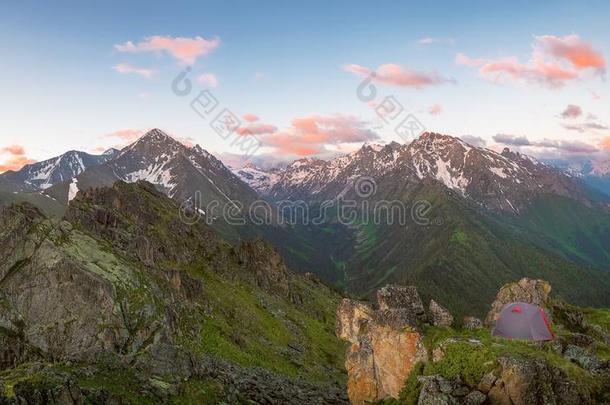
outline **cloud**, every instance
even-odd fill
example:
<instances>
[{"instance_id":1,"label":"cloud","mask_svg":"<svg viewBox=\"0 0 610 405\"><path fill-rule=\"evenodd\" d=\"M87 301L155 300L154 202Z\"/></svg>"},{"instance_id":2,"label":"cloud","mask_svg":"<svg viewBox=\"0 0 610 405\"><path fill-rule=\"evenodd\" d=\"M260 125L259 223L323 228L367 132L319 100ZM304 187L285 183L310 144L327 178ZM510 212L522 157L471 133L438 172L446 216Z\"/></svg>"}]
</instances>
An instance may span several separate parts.
<instances>
[{"instance_id":1,"label":"cloud","mask_svg":"<svg viewBox=\"0 0 610 405\"><path fill-rule=\"evenodd\" d=\"M506 134L497 134L492 138L497 142L506 145L543 148L549 149L553 149L560 152L564 152L580 154L585 153L593 153L598 151L598 148L590 144L584 142L578 141L551 140L547 139L540 141L530 141L526 136L518 136Z\"/></svg>"},{"instance_id":2,"label":"cloud","mask_svg":"<svg viewBox=\"0 0 610 405\"><path fill-rule=\"evenodd\" d=\"M259 117L254 114L250 113L247 113L242 116L242 117L245 121L250 122L254 122L259 120Z\"/></svg>"},{"instance_id":3,"label":"cloud","mask_svg":"<svg viewBox=\"0 0 610 405\"><path fill-rule=\"evenodd\" d=\"M589 89L588 90L594 100L598 100L602 98L593 90Z\"/></svg>"},{"instance_id":4,"label":"cloud","mask_svg":"<svg viewBox=\"0 0 610 405\"><path fill-rule=\"evenodd\" d=\"M610 136L609 136L602 138L602 140L600 142L600 147L605 150L610 150Z\"/></svg>"},{"instance_id":5,"label":"cloud","mask_svg":"<svg viewBox=\"0 0 610 405\"><path fill-rule=\"evenodd\" d=\"M515 56L504 57L495 59L471 58L464 54L458 53L455 60L456 64L478 69L479 75L486 80L500 83L508 80L529 82L552 88L558 88L570 81L584 77L584 71L593 70L596 74L603 75L605 71L606 63L603 55L594 51L591 45L583 41L576 35L561 37L546 35L535 37L531 58L528 63L523 63Z\"/></svg>"},{"instance_id":6,"label":"cloud","mask_svg":"<svg viewBox=\"0 0 610 405\"><path fill-rule=\"evenodd\" d=\"M28 164L35 163L36 161L27 157L24 147L20 145L8 145L10 146L0 147L0 155L8 155L7 159L0 163L0 173L2 173L11 170L15 171L20 169L24 166Z\"/></svg>"},{"instance_id":7,"label":"cloud","mask_svg":"<svg viewBox=\"0 0 610 405\"><path fill-rule=\"evenodd\" d=\"M0 148L0 154L21 155L25 155L25 150L23 146L19 145L11 145L4 147Z\"/></svg>"},{"instance_id":8,"label":"cloud","mask_svg":"<svg viewBox=\"0 0 610 405\"><path fill-rule=\"evenodd\" d=\"M438 115L442 113L443 111L443 109L441 105L439 104L435 104L431 106L430 106L428 110L428 113L432 115Z\"/></svg>"},{"instance_id":9,"label":"cloud","mask_svg":"<svg viewBox=\"0 0 610 405\"><path fill-rule=\"evenodd\" d=\"M599 151L596 147L587 143L579 141L567 141L549 140L545 139L545 140L535 143L535 146L555 149L559 151L574 153L593 153Z\"/></svg>"},{"instance_id":10,"label":"cloud","mask_svg":"<svg viewBox=\"0 0 610 405\"><path fill-rule=\"evenodd\" d=\"M493 136L493 140L499 143L507 145L520 146L527 146L531 145L530 141L524 136L518 136L507 134L500 133Z\"/></svg>"},{"instance_id":11,"label":"cloud","mask_svg":"<svg viewBox=\"0 0 610 405\"><path fill-rule=\"evenodd\" d=\"M212 88L214 88L218 86L218 80L217 76L211 73L204 73L200 75L199 75L197 79L198 83L207 85L208 86Z\"/></svg>"},{"instance_id":12,"label":"cloud","mask_svg":"<svg viewBox=\"0 0 610 405\"><path fill-rule=\"evenodd\" d=\"M255 80L258 81L262 80L266 77L264 73L260 72L255 72L254 77Z\"/></svg>"},{"instance_id":13,"label":"cloud","mask_svg":"<svg viewBox=\"0 0 610 405\"><path fill-rule=\"evenodd\" d=\"M106 137L112 137L119 138L125 142L130 143L136 140L141 137L144 133L144 131L139 129L123 129L112 132L106 135Z\"/></svg>"},{"instance_id":14,"label":"cloud","mask_svg":"<svg viewBox=\"0 0 610 405\"><path fill-rule=\"evenodd\" d=\"M483 138L477 136L471 135L463 135L459 137L467 143L474 146L479 147L485 147L487 143Z\"/></svg>"},{"instance_id":15,"label":"cloud","mask_svg":"<svg viewBox=\"0 0 610 405\"><path fill-rule=\"evenodd\" d=\"M373 81L384 84L405 87L411 87L419 89L429 86L442 84L449 82L455 82L455 80L441 77L437 72L418 72L407 69L395 64L385 64L381 65L374 71L360 65L354 64L349 64L342 67L346 71L362 77L371 76Z\"/></svg>"},{"instance_id":16,"label":"cloud","mask_svg":"<svg viewBox=\"0 0 610 405\"><path fill-rule=\"evenodd\" d=\"M137 53L152 52L157 54L166 52L180 62L189 65L194 64L199 57L207 55L220 46L220 38L206 39L199 36L191 38L185 37L157 36L148 37L135 45L132 41L128 41L122 44L117 44L114 46L117 51L127 53Z\"/></svg>"},{"instance_id":17,"label":"cloud","mask_svg":"<svg viewBox=\"0 0 610 405\"><path fill-rule=\"evenodd\" d=\"M535 38L541 51L546 54L554 56L555 58L569 62L575 69L579 70L592 68L601 74L605 73L606 63L604 56L600 53L594 50L591 45L581 40L578 35L571 35L563 37L558 37L550 35L544 35Z\"/></svg>"},{"instance_id":18,"label":"cloud","mask_svg":"<svg viewBox=\"0 0 610 405\"><path fill-rule=\"evenodd\" d=\"M455 43L455 39L450 37L446 38L424 37L425 38L420 38L417 42L418 44L423 45L432 45L437 44L452 45Z\"/></svg>"},{"instance_id":19,"label":"cloud","mask_svg":"<svg viewBox=\"0 0 610 405\"><path fill-rule=\"evenodd\" d=\"M258 138L264 146L270 147L275 154L279 154L303 156L316 155L328 153L327 146L375 140L379 138L378 134L367 127L366 123L352 116L342 115L320 116L319 114L294 118L289 128L272 132Z\"/></svg>"},{"instance_id":20,"label":"cloud","mask_svg":"<svg viewBox=\"0 0 610 405\"><path fill-rule=\"evenodd\" d=\"M251 123L245 127L241 127L236 130L237 133L241 135L255 135L268 134L276 132L279 129L275 126L270 124L258 123Z\"/></svg>"},{"instance_id":21,"label":"cloud","mask_svg":"<svg viewBox=\"0 0 610 405\"><path fill-rule=\"evenodd\" d=\"M573 119L577 118L581 116L583 112L581 108L582 107L576 106L578 105L569 104L565 109L560 115L562 118L567 119Z\"/></svg>"},{"instance_id":22,"label":"cloud","mask_svg":"<svg viewBox=\"0 0 610 405\"><path fill-rule=\"evenodd\" d=\"M597 122L584 122L586 123L568 124L561 124L565 129L582 133L592 130L606 130L609 128L605 125L601 124Z\"/></svg>"},{"instance_id":23,"label":"cloud","mask_svg":"<svg viewBox=\"0 0 610 405\"><path fill-rule=\"evenodd\" d=\"M125 63L121 63L116 65L111 68L119 73L124 74L134 74L139 75L148 79L150 79L155 75L155 71L150 69L142 68L135 67Z\"/></svg>"}]
</instances>

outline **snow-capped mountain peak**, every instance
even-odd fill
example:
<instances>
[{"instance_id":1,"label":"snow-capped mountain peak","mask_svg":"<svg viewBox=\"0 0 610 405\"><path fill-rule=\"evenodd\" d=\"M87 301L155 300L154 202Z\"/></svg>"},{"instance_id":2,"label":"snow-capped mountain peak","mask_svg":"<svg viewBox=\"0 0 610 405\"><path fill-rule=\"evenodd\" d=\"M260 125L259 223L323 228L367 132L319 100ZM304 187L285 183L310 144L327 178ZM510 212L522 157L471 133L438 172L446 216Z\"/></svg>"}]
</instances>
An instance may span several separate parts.
<instances>
[{"instance_id":1,"label":"snow-capped mountain peak","mask_svg":"<svg viewBox=\"0 0 610 405\"><path fill-rule=\"evenodd\" d=\"M367 176L379 181L390 175L395 183L411 183L423 181L427 179L437 181L466 198L493 209L515 212L535 194L544 191L579 198L579 186L562 172L529 156L506 150L502 153L471 145L457 137L430 132L426 132L409 144L402 145L395 142L385 145L364 145L355 152L329 160L323 160L311 157L297 160L281 171L275 173L272 181L263 182L256 180L269 175L253 168L243 168L235 172L241 178L262 194L273 199L332 199L342 195L358 176Z\"/></svg>"},{"instance_id":2,"label":"snow-capped mountain peak","mask_svg":"<svg viewBox=\"0 0 610 405\"><path fill-rule=\"evenodd\" d=\"M38 192L49 188L56 184L70 180L79 175L87 169L91 167L99 165L113 158L115 154L92 155L81 151L71 150L61 155L39 162L27 165L17 171L10 171L0 175L0 185L4 189L16 192Z\"/></svg>"}]
</instances>

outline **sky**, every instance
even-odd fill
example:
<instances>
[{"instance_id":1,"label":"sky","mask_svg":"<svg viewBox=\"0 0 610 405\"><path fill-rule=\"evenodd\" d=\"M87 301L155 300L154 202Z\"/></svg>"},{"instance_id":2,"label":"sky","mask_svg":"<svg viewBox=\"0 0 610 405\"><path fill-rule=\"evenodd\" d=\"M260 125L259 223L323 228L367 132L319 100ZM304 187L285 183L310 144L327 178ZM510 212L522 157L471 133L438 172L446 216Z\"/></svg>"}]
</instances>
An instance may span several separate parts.
<instances>
[{"instance_id":1,"label":"sky","mask_svg":"<svg viewBox=\"0 0 610 405\"><path fill-rule=\"evenodd\" d=\"M328 157L354 150L364 143L406 142L422 130L451 134L495 150L507 146L538 157L574 159L584 157L607 158L610 150L610 92L607 75L610 52L610 2L468 2L465 7L450 1L406 2L334 1L280 2L222 1L147 2L3 2L0 6L0 78L4 97L0 97L0 172L76 149L94 153L128 144L149 129L158 127L188 145L196 143L235 166L249 160L270 164L307 156ZM238 139L254 138L259 148L245 152ZM229 135L214 125L231 122ZM186 79L191 85L188 94L181 94ZM410 131L396 130L403 123L409 124Z\"/></svg>"}]
</instances>

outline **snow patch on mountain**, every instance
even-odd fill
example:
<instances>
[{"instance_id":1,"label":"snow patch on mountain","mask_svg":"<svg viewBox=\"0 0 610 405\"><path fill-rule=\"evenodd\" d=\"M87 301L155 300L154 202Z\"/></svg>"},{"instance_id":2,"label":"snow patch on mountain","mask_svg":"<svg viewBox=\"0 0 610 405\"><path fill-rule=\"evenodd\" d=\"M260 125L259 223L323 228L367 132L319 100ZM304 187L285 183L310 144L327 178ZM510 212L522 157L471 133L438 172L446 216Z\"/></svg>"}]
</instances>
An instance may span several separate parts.
<instances>
[{"instance_id":1,"label":"snow patch on mountain","mask_svg":"<svg viewBox=\"0 0 610 405\"><path fill-rule=\"evenodd\" d=\"M68 201L72 201L76 196L79 190L77 185L78 181L76 178L73 178L71 183L69 184L68 197Z\"/></svg>"}]
</instances>

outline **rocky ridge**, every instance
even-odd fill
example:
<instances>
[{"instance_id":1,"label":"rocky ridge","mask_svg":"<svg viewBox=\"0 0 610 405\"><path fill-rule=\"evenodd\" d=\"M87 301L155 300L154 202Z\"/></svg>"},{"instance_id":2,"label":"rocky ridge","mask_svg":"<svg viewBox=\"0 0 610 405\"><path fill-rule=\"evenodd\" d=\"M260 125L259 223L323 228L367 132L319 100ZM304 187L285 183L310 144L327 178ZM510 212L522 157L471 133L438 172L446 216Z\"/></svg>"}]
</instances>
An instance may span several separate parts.
<instances>
[{"instance_id":1,"label":"rocky ridge","mask_svg":"<svg viewBox=\"0 0 610 405\"><path fill-rule=\"evenodd\" d=\"M132 395L157 402L178 395L191 395L190 386L205 383L217 387L219 399L235 397L271 404L293 396L296 403L345 403L338 341L331 336L332 312L338 298L323 284L289 273L279 255L263 240L244 241L238 246L229 245L203 224L186 224L180 220L177 204L146 182L130 184L119 182L113 186L88 190L74 198L63 221L49 219L30 204L13 205L0 211L0 386L6 398L0 395L0 403L66 403L66 397L78 402L117 403ZM119 390L113 381L132 378L132 387ZM259 366L262 371L245 371L244 366ZM304 381L290 386L295 378Z\"/></svg>"}]
</instances>

